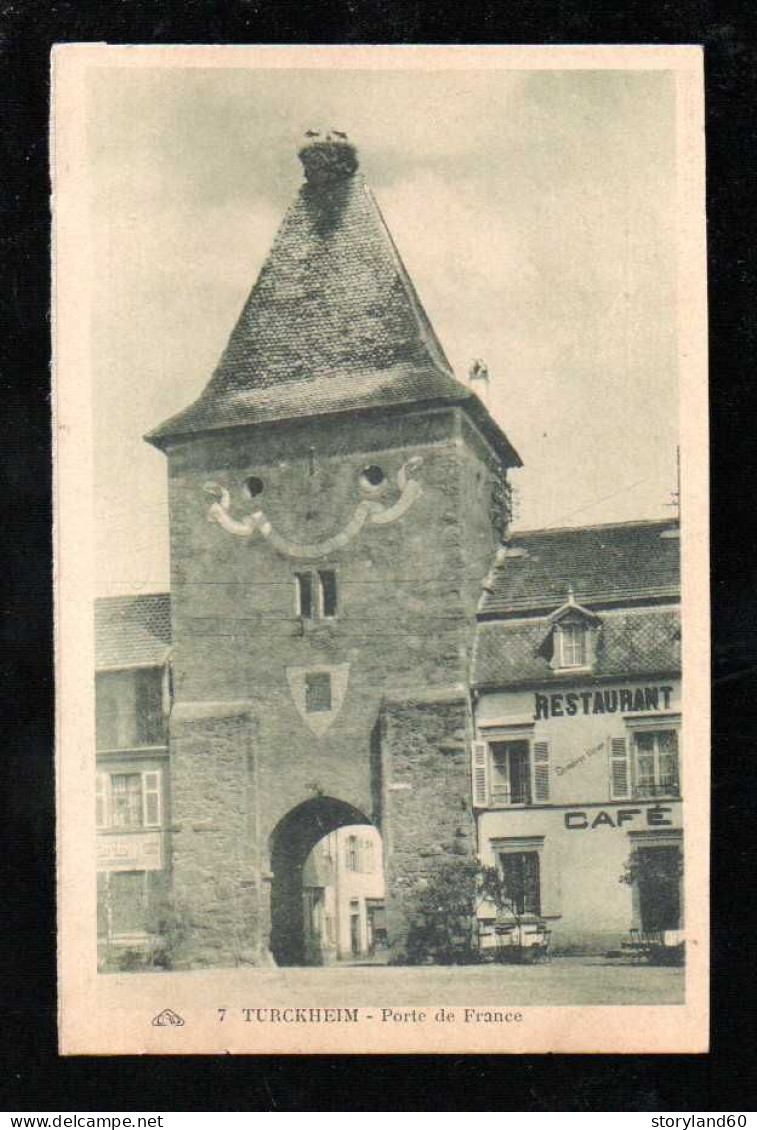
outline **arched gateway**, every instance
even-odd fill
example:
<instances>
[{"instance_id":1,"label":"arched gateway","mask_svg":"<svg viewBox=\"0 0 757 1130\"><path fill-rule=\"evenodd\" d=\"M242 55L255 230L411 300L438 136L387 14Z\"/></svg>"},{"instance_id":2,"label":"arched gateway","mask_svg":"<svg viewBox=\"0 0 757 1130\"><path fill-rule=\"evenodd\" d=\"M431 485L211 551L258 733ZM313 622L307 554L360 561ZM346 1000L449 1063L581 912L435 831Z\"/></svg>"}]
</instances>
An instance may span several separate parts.
<instances>
[{"instance_id":1,"label":"arched gateway","mask_svg":"<svg viewBox=\"0 0 757 1130\"><path fill-rule=\"evenodd\" d=\"M477 601L507 521L506 468L519 465L518 456L470 387L457 381L414 290L347 140L328 138L303 147L304 180L209 384L196 402L146 437L168 456L171 535L172 711L170 736L172 881L189 960L211 964L269 960L269 943L281 962L297 960L300 944L286 927L296 916L293 878L319 827L367 819L383 832L389 944L398 944L427 872L440 857L475 853L469 765L471 731L468 683Z\"/></svg>"},{"instance_id":2,"label":"arched gateway","mask_svg":"<svg viewBox=\"0 0 757 1130\"><path fill-rule=\"evenodd\" d=\"M371 821L362 813L345 802L329 797L316 797L297 806L279 821L270 838L271 884L271 924L270 947L272 956L277 965L299 965L312 963L313 959L306 949L305 907L303 896L303 869L314 847L331 833L341 828L359 825L370 825Z\"/></svg>"}]
</instances>

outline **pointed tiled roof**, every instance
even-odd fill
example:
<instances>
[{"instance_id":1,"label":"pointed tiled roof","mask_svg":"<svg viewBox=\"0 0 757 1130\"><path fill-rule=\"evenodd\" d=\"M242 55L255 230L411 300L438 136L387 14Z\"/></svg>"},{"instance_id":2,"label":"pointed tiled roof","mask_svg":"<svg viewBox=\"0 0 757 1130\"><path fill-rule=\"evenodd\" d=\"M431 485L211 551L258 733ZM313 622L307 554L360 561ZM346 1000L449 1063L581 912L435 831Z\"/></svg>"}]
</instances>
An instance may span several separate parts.
<instances>
[{"instance_id":1,"label":"pointed tiled roof","mask_svg":"<svg viewBox=\"0 0 757 1130\"><path fill-rule=\"evenodd\" d=\"M288 212L209 384L195 403L148 434L147 440L161 448L168 439L205 431L309 415L438 402L463 405L509 465L521 465L518 455L473 391L456 380L371 193L358 170L355 150L349 143L327 141L307 146L300 154L308 176ZM318 157L333 161L326 173L313 162Z\"/></svg>"}]
</instances>

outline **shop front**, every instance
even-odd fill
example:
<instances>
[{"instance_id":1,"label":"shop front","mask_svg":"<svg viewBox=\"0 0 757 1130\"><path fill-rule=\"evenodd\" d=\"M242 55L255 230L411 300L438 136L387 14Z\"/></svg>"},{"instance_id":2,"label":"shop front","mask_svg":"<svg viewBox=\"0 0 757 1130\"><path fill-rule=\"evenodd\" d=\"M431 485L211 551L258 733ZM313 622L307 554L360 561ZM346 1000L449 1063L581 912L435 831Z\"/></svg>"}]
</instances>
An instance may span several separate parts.
<instances>
[{"instance_id":1,"label":"shop front","mask_svg":"<svg viewBox=\"0 0 757 1130\"><path fill-rule=\"evenodd\" d=\"M523 922L540 921L549 929L552 950L594 952L617 950L638 932L683 936L682 870L683 860L682 788L680 764L680 682L676 679L562 685L498 692L482 695L477 704L477 740L473 754L474 799L482 864L498 868L507 905ZM480 908L482 946L497 946L497 921L490 905Z\"/></svg>"}]
</instances>

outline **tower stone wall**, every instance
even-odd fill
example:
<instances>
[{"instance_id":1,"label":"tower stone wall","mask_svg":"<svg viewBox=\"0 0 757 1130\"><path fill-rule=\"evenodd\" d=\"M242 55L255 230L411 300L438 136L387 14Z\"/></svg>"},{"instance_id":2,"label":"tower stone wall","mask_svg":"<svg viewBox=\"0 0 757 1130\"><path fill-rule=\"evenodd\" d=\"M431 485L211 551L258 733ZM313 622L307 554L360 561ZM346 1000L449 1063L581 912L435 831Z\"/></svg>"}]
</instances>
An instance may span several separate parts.
<instances>
[{"instance_id":1,"label":"tower stone wall","mask_svg":"<svg viewBox=\"0 0 757 1130\"><path fill-rule=\"evenodd\" d=\"M171 530L174 715L171 740L176 842L174 857L175 886L199 922L204 954L217 934L220 961L230 956L222 940L231 904L219 915L219 892L232 885L245 905L249 952L260 953L267 921L265 878L270 868L270 838L281 818L314 795L338 798L374 821L407 862L415 841L402 841L409 828L398 797L382 810L372 739L384 702L465 686L474 624L471 607L491 555L490 506L493 481L502 468L463 438L458 410L446 409L349 422L318 420L231 432L179 444L169 452ZM381 497L389 507L398 495L397 474L410 459L422 459L414 476L421 492L408 513L388 525L365 525L349 544L314 560L283 555L262 534L237 538L206 518L212 501L202 487L212 480L228 490L238 515L253 509L243 485L253 475L265 485L256 501L282 536L315 542L344 528L360 499L360 475L366 466L379 466L387 478ZM447 798L422 802L424 832L432 843L457 837L467 764L465 706L459 692L454 706L417 708L408 735L428 724L432 744L440 710L447 720L439 733L458 744L442 754L443 778L455 764L457 824L448 832ZM326 733L315 736L297 708L290 679L293 669L347 669L343 701ZM295 574L327 567L337 573L338 609L335 618L305 620L297 614ZM390 755L393 772L409 773L416 746L410 738L402 754L395 724ZM418 782L433 763L429 748L424 747ZM423 788L435 788L432 769ZM388 900L394 897L390 870Z\"/></svg>"}]
</instances>

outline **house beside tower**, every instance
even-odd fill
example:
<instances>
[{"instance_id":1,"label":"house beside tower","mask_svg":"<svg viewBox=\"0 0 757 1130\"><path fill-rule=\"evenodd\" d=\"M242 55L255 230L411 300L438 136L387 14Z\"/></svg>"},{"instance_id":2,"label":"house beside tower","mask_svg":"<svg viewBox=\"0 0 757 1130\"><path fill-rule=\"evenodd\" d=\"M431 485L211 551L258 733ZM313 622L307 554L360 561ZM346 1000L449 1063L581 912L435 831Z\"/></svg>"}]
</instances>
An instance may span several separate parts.
<instances>
[{"instance_id":1,"label":"house beside tower","mask_svg":"<svg viewBox=\"0 0 757 1130\"><path fill-rule=\"evenodd\" d=\"M526 608L542 635L509 647L518 608L481 594L502 581L509 522L508 469L520 466L519 456L472 387L457 380L418 298L347 138L310 140L299 153L305 176L208 385L196 401L145 437L167 456L171 573L170 594L154 598L171 620L156 627L148 607L102 601L100 622L126 630L135 617L159 641L170 641L170 662L158 645L148 661L162 671L161 750L102 750L98 758L144 765L148 774L161 770L161 827L149 824L156 810L140 777L141 802L118 799L120 839L160 834L160 880L117 880L111 885L143 890L142 936L161 929L150 916L150 891L165 890L180 922L173 958L196 965L305 964L321 899L311 853L326 836L370 824L381 833L386 909L372 896L375 919L394 952L400 952L418 900L441 860L507 856L521 839L544 855L545 829L500 827L511 814L495 797L492 745L513 688L534 690L531 647L585 619L602 651L604 605L576 605L563 584L559 603ZM530 763L528 792L511 806L548 808L556 745L540 770ZM476 757L486 746L485 781L477 795ZM517 752L508 755L509 790L519 773ZM501 677L520 661L530 666L523 679ZM565 571L553 554L548 565L562 585ZM117 835L113 828L100 828L100 841ZM588 665L581 673L591 683L597 672ZM114 870L104 849L101 870ZM141 872L132 856L124 871ZM138 789L119 780L112 790Z\"/></svg>"}]
</instances>

